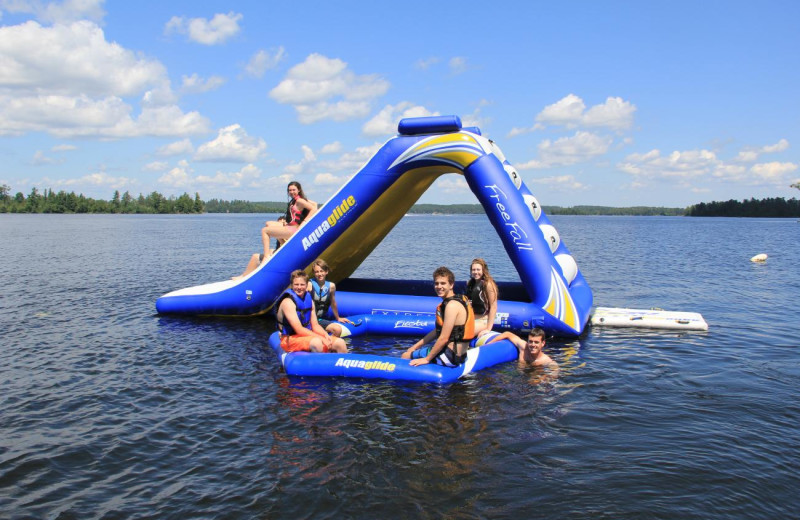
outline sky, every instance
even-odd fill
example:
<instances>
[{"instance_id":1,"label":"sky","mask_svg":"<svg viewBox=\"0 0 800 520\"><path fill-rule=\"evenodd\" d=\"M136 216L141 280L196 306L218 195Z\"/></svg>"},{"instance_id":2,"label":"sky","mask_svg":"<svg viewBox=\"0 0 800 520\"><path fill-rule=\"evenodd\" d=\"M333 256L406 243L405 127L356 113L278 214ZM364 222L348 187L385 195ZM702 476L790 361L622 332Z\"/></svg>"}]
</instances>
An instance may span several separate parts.
<instances>
[{"instance_id":1,"label":"sky","mask_svg":"<svg viewBox=\"0 0 800 520\"><path fill-rule=\"evenodd\" d=\"M281 201L290 180L300 181L310 199L323 203L394 134L402 117L455 114L496 143L543 205L663 206L678 207L718 200L800 196L790 185L800 180L800 1L517 1L403 2L139 1L66 0L61 2L0 0L0 183L26 195L34 188L70 191L109 201L115 193L181 195L199 193L202 199ZM460 174L443 175L418 202L448 204L477 202Z\"/></svg>"}]
</instances>

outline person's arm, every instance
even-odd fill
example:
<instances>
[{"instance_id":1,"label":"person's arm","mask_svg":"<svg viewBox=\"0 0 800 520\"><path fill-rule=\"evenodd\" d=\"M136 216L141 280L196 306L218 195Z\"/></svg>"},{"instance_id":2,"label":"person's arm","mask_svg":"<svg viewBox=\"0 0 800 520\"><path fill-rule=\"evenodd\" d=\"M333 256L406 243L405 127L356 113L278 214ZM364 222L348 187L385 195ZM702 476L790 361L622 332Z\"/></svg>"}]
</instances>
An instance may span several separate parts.
<instances>
[{"instance_id":1,"label":"person's arm","mask_svg":"<svg viewBox=\"0 0 800 520\"><path fill-rule=\"evenodd\" d=\"M451 309L449 313L448 310L452 304L460 307L460 304L454 301L450 301L445 308L444 317L441 333L425 358L413 359L410 364L412 366L417 366L430 363L439 355L446 346L448 342L458 314L457 310ZM431 332L435 335L435 330Z\"/></svg>"},{"instance_id":2,"label":"person's arm","mask_svg":"<svg viewBox=\"0 0 800 520\"><path fill-rule=\"evenodd\" d=\"M334 318L337 321L345 323L353 323L347 318L339 316L338 309L335 297L336 288L334 283L331 282L329 291L330 291L331 310Z\"/></svg>"},{"instance_id":3,"label":"person's arm","mask_svg":"<svg viewBox=\"0 0 800 520\"><path fill-rule=\"evenodd\" d=\"M498 304L498 292L496 284L491 283L486 286L487 296L489 303L489 308L487 316L487 328L484 330L491 331L493 326L496 316Z\"/></svg>"},{"instance_id":4,"label":"person's arm","mask_svg":"<svg viewBox=\"0 0 800 520\"><path fill-rule=\"evenodd\" d=\"M316 212L317 208L317 204L316 202L298 197L296 200L295 205L309 212L306 218L306 220L312 216Z\"/></svg>"}]
</instances>

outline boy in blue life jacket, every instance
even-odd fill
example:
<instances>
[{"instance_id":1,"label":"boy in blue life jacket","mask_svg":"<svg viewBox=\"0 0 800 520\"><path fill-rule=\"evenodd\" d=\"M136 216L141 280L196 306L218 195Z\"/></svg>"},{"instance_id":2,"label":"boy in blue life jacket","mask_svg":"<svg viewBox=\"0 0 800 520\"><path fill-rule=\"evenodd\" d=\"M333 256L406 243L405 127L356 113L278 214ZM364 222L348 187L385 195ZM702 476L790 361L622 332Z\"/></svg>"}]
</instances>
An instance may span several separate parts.
<instances>
[{"instance_id":1,"label":"boy in blue life jacket","mask_svg":"<svg viewBox=\"0 0 800 520\"><path fill-rule=\"evenodd\" d=\"M295 270L290 275L290 288L285 291L279 299L276 317L281 335L280 344L283 350L287 352L305 351L310 352L327 352L346 353L347 347L343 339L337 337L333 339L318 323L313 300L308 290L308 276L304 270Z\"/></svg>"}]
</instances>

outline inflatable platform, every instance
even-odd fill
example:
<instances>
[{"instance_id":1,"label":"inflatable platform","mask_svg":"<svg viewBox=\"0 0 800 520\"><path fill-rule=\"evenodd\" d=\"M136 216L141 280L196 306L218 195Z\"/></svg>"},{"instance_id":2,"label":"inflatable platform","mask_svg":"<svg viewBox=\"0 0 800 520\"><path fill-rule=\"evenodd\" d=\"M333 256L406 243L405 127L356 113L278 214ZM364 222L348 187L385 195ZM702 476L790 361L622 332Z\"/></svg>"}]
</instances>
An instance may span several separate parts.
<instances>
[{"instance_id":1,"label":"inflatable platform","mask_svg":"<svg viewBox=\"0 0 800 520\"><path fill-rule=\"evenodd\" d=\"M398 135L388 140L364 166L303 224L293 236L265 262L246 277L187 288L165 294L156 301L157 312L165 314L248 316L268 313L288 283L290 271L300 268L311 272L310 267L315 258L324 258L331 268L331 280L337 283L337 304L341 315L378 314L405 316L431 315L440 300L433 295L431 281L389 280L356 280L348 278L439 176L450 173L463 175L499 236L506 252L518 272L522 283L500 285L500 300L495 324L497 328L519 330L540 326L552 335L574 337L582 333L589 317L593 299L592 292L572 256L538 202L496 144L474 127L463 128L458 116L402 119L398 127Z\"/></svg>"},{"instance_id":2,"label":"inflatable platform","mask_svg":"<svg viewBox=\"0 0 800 520\"><path fill-rule=\"evenodd\" d=\"M442 383L451 383L469 374L504 362L508 362L518 358L518 349L508 340L504 339L491 344L484 344L499 333L495 332L472 341L464 363L456 367L446 367L431 363L414 367L410 365L410 361L396 356L386 356L351 353L346 354L330 353L322 355L305 352L286 353L280 346L279 332L275 332L270 336L269 343L288 375L297 376L350 377L369 379L379 379Z\"/></svg>"}]
</instances>

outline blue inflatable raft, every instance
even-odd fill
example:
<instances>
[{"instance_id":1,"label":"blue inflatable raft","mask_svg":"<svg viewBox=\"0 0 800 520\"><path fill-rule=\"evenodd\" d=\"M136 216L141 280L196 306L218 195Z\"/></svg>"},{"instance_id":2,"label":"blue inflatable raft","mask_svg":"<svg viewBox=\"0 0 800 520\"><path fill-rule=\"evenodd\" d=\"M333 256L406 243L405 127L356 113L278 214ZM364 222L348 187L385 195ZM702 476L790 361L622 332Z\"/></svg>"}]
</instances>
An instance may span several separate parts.
<instances>
[{"instance_id":1,"label":"blue inflatable raft","mask_svg":"<svg viewBox=\"0 0 800 520\"><path fill-rule=\"evenodd\" d=\"M297 352L287 353L280 347L279 332L274 332L269 339L270 344L288 375L297 376L317 376L399 380L442 383L451 383L471 373L497 364L514 360L518 357L518 350L509 340L502 340L488 345L482 344L492 336L487 335L471 342L476 347L468 349L466 362L457 367L445 367L434 364L429 364L413 367L408 360L397 357L350 353L346 354Z\"/></svg>"}]
</instances>

